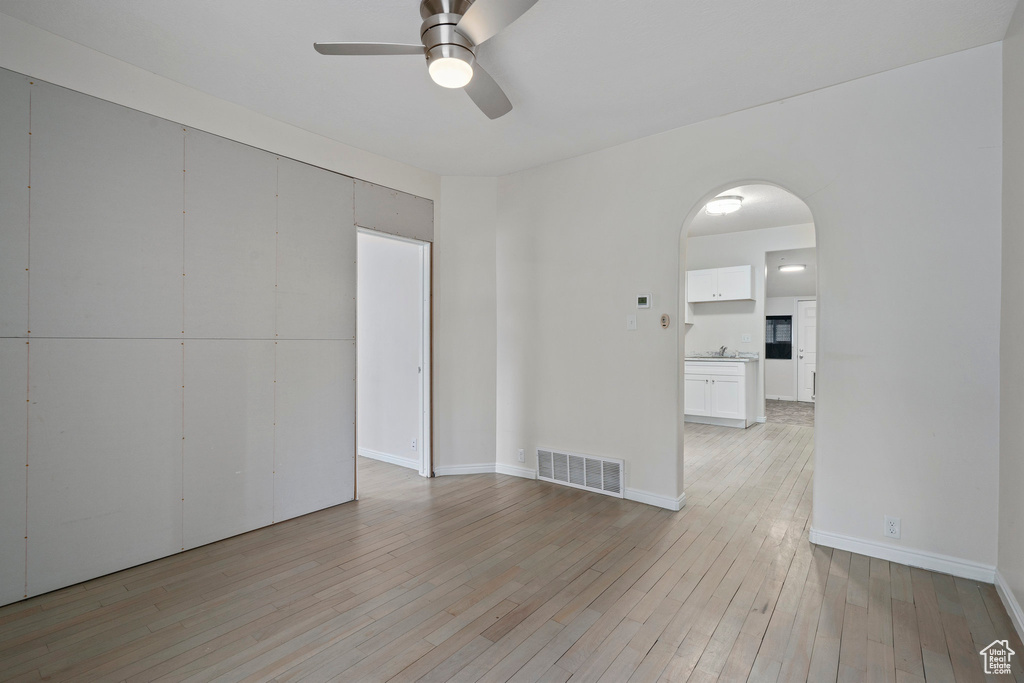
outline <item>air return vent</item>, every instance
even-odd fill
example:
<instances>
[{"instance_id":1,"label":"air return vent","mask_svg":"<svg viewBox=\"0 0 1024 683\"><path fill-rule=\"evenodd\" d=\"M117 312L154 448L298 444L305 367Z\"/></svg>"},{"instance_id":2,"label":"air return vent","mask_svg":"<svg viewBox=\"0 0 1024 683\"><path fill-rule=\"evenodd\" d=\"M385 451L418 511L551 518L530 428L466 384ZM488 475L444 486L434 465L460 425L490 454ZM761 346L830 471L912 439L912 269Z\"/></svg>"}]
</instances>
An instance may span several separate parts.
<instances>
[{"instance_id":1,"label":"air return vent","mask_svg":"<svg viewBox=\"0 0 1024 683\"><path fill-rule=\"evenodd\" d=\"M577 454L550 449L538 449L538 479L598 492L622 498L624 489L624 464L622 460Z\"/></svg>"}]
</instances>

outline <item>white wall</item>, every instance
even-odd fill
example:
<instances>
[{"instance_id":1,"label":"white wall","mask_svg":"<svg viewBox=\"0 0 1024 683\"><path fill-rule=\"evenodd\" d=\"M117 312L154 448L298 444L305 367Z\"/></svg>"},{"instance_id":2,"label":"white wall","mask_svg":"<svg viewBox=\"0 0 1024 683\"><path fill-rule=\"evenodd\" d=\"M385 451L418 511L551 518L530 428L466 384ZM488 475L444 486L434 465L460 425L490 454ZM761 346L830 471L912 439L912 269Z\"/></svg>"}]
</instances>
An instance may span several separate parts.
<instances>
[{"instance_id":1,"label":"white wall","mask_svg":"<svg viewBox=\"0 0 1024 683\"><path fill-rule=\"evenodd\" d=\"M423 344L423 245L362 231L358 235L358 266L357 441L359 454L415 469L419 469L421 443L413 450L411 441L421 439L420 369Z\"/></svg>"},{"instance_id":2,"label":"white wall","mask_svg":"<svg viewBox=\"0 0 1024 683\"><path fill-rule=\"evenodd\" d=\"M752 181L772 181L794 192L811 206L817 230L820 332L813 526L819 540L832 544L871 543L872 551L911 551L930 561L941 554L965 561L950 570L991 574L996 559L999 311L1001 143L1001 45L990 45L898 69L503 178L499 183L498 260L498 463L514 464L512 448L532 449L541 444L626 459L627 486L675 499L682 491L677 434L679 408L677 340L680 325L662 331L656 323L658 313L678 313L679 241L683 222L716 190ZM652 291L656 304L634 333L622 324L636 292ZM970 335L932 335L936 321L970 309L974 323ZM888 543L881 533L885 513L902 517L903 539ZM865 337L860 331L864 314L889 331L883 336Z\"/></svg>"},{"instance_id":3,"label":"white wall","mask_svg":"<svg viewBox=\"0 0 1024 683\"><path fill-rule=\"evenodd\" d=\"M757 418L765 415L765 387L763 375L766 371L763 358L765 323L765 253L772 251L815 247L814 224L805 224L687 238L685 246L686 269L693 270L739 265L753 265L755 287L755 301L706 302L693 305L693 325L687 327L684 341L687 354L718 350L723 344L733 351L754 352L763 355L755 374L758 379L756 394ZM742 334L751 334L751 342L742 342Z\"/></svg>"},{"instance_id":4,"label":"white wall","mask_svg":"<svg viewBox=\"0 0 1024 683\"><path fill-rule=\"evenodd\" d=\"M434 254L434 457L436 475L488 471L494 470L496 369L495 356L498 319L495 307L496 291L495 261L496 179L446 177L442 180L439 225L435 231Z\"/></svg>"},{"instance_id":5,"label":"white wall","mask_svg":"<svg viewBox=\"0 0 1024 683\"><path fill-rule=\"evenodd\" d=\"M281 122L139 68L45 31L0 12L0 67L5 68L179 123L324 168L430 199L439 198L440 179L437 175L339 142Z\"/></svg>"},{"instance_id":6,"label":"white wall","mask_svg":"<svg viewBox=\"0 0 1024 683\"><path fill-rule=\"evenodd\" d=\"M1024 4L1018 5L1003 45L1003 154L1002 213L1003 223L1002 246L1002 296L1000 366L999 552L998 569L1003 598L1010 606L1018 632L1024 637L1024 554L1024 422L1024 365L1020 341L1024 336L1024 272L1021 267L1024 257Z\"/></svg>"}]
</instances>

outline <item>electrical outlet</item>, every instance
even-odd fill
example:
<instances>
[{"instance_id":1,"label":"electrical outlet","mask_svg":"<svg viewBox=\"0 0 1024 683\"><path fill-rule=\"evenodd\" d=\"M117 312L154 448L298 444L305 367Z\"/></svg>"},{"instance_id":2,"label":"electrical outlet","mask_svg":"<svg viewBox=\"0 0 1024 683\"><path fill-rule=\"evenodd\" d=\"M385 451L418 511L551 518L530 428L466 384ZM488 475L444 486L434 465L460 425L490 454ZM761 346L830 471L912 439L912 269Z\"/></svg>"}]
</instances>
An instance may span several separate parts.
<instances>
[{"instance_id":1,"label":"electrical outlet","mask_svg":"<svg viewBox=\"0 0 1024 683\"><path fill-rule=\"evenodd\" d=\"M517 457L518 461L522 463L525 462L525 453L524 449L518 449L517 453Z\"/></svg>"},{"instance_id":2,"label":"electrical outlet","mask_svg":"<svg viewBox=\"0 0 1024 683\"><path fill-rule=\"evenodd\" d=\"M901 537L901 521L899 517L885 516L885 524L884 535L891 538L898 539Z\"/></svg>"},{"instance_id":3,"label":"electrical outlet","mask_svg":"<svg viewBox=\"0 0 1024 683\"><path fill-rule=\"evenodd\" d=\"M741 342L744 343L750 343L752 340L752 335L748 333L746 334L742 334L741 337Z\"/></svg>"},{"instance_id":4,"label":"electrical outlet","mask_svg":"<svg viewBox=\"0 0 1024 683\"><path fill-rule=\"evenodd\" d=\"M412 439L411 442L411 448L412 450L416 450L417 448L417 441L416 439Z\"/></svg>"}]
</instances>

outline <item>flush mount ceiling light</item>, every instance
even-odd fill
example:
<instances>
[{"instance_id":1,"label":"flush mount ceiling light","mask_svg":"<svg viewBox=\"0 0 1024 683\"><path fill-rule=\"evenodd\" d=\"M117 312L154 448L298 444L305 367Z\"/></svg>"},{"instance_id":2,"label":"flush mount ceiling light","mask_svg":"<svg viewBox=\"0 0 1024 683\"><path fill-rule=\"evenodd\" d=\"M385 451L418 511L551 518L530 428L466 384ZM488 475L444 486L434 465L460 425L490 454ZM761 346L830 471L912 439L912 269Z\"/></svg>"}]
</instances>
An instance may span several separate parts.
<instances>
[{"instance_id":1,"label":"flush mount ceiling light","mask_svg":"<svg viewBox=\"0 0 1024 683\"><path fill-rule=\"evenodd\" d=\"M787 265L780 265L778 268L780 272L795 272L804 271L806 268L806 266L802 264L789 264Z\"/></svg>"},{"instance_id":2,"label":"flush mount ceiling light","mask_svg":"<svg viewBox=\"0 0 1024 683\"><path fill-rule=\"evenodd\" d=\"M707 203L705 208L707 215L717 216L729 214L739 210L743 201L743 197L732 195L721 196L716 197Z\"/></svg>"}]
</instances>

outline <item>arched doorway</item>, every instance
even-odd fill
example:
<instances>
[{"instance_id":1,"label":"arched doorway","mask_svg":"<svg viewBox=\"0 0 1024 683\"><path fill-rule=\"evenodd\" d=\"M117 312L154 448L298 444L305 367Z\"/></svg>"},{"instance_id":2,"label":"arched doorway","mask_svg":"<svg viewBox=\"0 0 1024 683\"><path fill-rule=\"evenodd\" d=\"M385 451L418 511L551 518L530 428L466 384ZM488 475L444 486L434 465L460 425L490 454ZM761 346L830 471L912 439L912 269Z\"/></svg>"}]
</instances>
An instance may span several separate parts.
<instances>
[{"instance_id":1,"label":"arched doorway","mask_svg":"<svg viewBox=\"0 0 1024 683\"><path fill-rule=\"evenodd\" d=\"M813 216L805 201L775 183L749 181L724 184L707 193L689 213L681 228L679 247L678 419L680 469L688 503L698 503L693 494L713 491L730 472L753 463L761 441L781 436L813 446L813 417L817 394L817 243Z\"/></svg>"}]
</instances>

